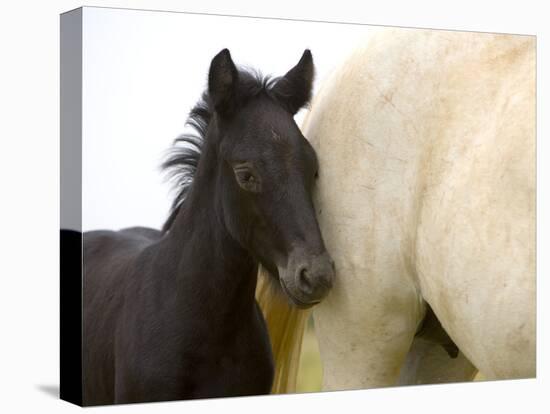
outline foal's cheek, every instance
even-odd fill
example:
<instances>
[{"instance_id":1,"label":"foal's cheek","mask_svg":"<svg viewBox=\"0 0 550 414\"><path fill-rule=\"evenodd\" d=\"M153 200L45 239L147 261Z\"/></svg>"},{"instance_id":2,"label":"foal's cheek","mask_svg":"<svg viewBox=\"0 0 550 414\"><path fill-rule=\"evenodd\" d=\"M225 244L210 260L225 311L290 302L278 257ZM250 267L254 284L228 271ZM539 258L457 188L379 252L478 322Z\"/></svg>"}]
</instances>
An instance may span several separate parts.
<instances>
[{"instance_id":1,"label":"foal's cheek","mask_svg":"<svg viewBox=\"0 0 550 414\"><path fill-rule=\"evenodd\" d=\"M253 238L251 242L251 250L255 252L260 259L261 262L273 271L280 265L285 262L285 256L283 252L276 241L276 235L268 223L262 220L259 220L253 231Z\"/></svg>"}]
</instances>

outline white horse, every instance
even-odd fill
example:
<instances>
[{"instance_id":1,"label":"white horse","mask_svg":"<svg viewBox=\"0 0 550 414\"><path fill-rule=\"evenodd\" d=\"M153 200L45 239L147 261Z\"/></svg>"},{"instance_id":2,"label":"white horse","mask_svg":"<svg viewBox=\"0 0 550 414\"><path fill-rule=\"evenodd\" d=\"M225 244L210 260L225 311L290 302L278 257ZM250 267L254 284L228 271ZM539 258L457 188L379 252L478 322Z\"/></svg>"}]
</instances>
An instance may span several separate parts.
<instances>
[{"instance_id":1,"label":"white horse","mask_svg":"<svg viewBox=\"0 0 550 414\"><path fill-rule=\"evenodd\" d=\"M371 38L323 83L304 122L303 132L316 149L320 164L316 204L323 237L336 263L337 277L332 291L323 303L314 308L315 325L323 364L323 389L358 389L400 384L433 383L472 380L478 369L486 379L531 378L535 375L535 46L534 37L408 29L383 30ZM278 367L273 392L294 392L302 335L308 313L291 309L260 282L257 295L268 321ZM462 352L452 360L438 343L415 336L425 318L428 303L441 324Z\"/></svg>"},{"instance_id":2,"label":"white horse","mask_svg":"<svg viewBox=\"0 0 550 414\"><path fill-rule=\"evenodd\" d=\"M332 293L313 311L324 371L324 390L381 387L401 383L432 382L448 368L448 379L472 379L476 368L488 379L535 377L536 312L535 289L535 41L534 37L426 30L392 29L374 35L322 84L304 124L304 134L316 149L320 165L316 205L325 243L336 263L337 274ZM439 359L442 351L413 340L426 312L427 303L463 354L455 365Z\"/></svg>"}]
</instances>

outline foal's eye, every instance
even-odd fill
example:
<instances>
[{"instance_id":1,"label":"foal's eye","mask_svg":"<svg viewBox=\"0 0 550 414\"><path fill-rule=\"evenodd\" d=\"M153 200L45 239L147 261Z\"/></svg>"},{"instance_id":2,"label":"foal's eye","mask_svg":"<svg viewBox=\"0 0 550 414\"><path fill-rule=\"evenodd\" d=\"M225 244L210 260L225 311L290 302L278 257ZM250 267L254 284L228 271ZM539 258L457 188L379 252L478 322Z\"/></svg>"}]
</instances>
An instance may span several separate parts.
<instances>
[{"instance_id":1,"label":"foal's eye","mask_svg":"<svg viewBox=\"0 0 550 414\"><path fill-rule=\"evenodd\" d=\"M317 180L319 176L318 171L316 171L314 175L314 179Z\"/></svg>"},{"instance_id":2,"label":"foal's eye","mask_svg":"<svg viewBox=\"0 0 550 414\"><path fill-rule=\"evenodd\" d=\"M237 181L240 187L247 191L257 193L261 191L261 183L259 178L251 169L248 165L244 166L240 165L235 167L234 168L234 173Z\"/></svg>"}]
</instances>

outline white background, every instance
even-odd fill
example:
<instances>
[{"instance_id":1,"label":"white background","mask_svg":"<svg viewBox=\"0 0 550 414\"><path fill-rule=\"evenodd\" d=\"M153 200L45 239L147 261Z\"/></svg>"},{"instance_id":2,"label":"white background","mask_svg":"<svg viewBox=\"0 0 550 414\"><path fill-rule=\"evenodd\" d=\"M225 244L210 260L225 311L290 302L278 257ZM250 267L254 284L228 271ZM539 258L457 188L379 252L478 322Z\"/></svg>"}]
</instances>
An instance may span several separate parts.
<instances>
[{"instance_id":1,"label":"white background","mask_svg":"<svg viewBox=\"0 0 550 414\"><path fill-rule=\"evenodd\" d=\"M0 115L1 221L0 252L0 389L2 412L66 412L80 410L53 397L58 381L58 325L59 132L59 13L83 5L75 1L21 1L4 2L0 15ZM460 2L425 1L376 2L376 6L351 0L311 3L279 0L275 2L240 1L222 2L191 2L160 0L92 1L87 5L105 5L126 7L209 12L409 26L538 34L538 40L538 209L538 337L538 380L510 381L325 393L279 397L263 397L168 403L89 409L93 411L114 410L118 412L251 412L272 413L306 411L335 412L343 411L449 413L481 412L516 413L544 412L548 410L549 370L548 361L548 260L545 253L548 248L548 220L545 214L549 209L547 193L548 151L543 138L548 136L547 121L548 108L541 105L548 95L548 27L544 2L486 2L464 0Z\"/></svg>"},{"instance_id":2,"label":"white background","mask_svg":"<svg viewBox=\"0 0 550 414\"><path fill-rule=\"evenodd\" d=\"M306 48L312 49L316 70L316 88L333 67L339 64L360 41L379 28L367 26L183 14L174 13L85 8L83 20L83 230L114 229L138 225L160 228L167 215L173 193L169 193L170 187L159 170L161 160L175 137L182 133L187 115L205 89L210 60L224 47L229 48L236 63L262 70L264 74L283 75L296 64ZM297 115L298 123L304 113Z\"/></svg>"}]
</instances>

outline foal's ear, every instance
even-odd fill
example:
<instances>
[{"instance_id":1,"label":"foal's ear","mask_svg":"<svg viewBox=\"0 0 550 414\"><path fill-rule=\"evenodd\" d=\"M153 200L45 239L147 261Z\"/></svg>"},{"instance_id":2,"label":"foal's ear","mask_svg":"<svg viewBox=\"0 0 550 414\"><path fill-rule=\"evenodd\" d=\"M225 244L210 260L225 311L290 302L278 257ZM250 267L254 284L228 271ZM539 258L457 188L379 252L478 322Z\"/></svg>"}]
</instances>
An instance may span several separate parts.
<instances>
[{"instance_id":1,"label":"foal's ear","mask_svg":"<svg viewBox=\"0 0 550 414\"><path fill-rule=\"evenodd\" d=\"M208 92L216 111L222 116L229 115L235 104L238 79L238 71L232 59L228 49L224 49L213 58L210 66L208 80Z\"/></svg>"},{"instance_id":2,"label":"foal's ear","mask_svg":"<svg viewBox=\"0 0 550 414\"><path fill-rule=\"evenodd\" d=\"M279 102L287 108L293 115L297 113L299 109L308 103L311 97L311 93L314 74L314 68L312 55L309 49L306 49L297 65L295 66L281 78L277 82L272 88L272 92Z\"/></svg>"}]
</instances>

